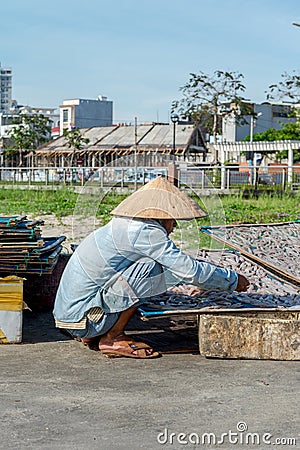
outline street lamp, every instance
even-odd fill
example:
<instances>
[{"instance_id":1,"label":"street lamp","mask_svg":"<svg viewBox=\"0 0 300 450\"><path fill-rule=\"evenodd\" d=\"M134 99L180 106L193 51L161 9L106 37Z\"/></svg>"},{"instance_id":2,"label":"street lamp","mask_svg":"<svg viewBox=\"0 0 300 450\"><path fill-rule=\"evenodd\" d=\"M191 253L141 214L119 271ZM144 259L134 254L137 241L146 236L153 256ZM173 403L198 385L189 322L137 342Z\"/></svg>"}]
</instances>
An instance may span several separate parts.
<instances>
[{"instance_id":1,"label":"street lamp","mask_svg":"<svg viewBox=\"0 0 300 450\"><path fill-rule=\"evenodd\" d=\"M256 116L252 115L250 117L250 141L252 144L253 140L253 135L255 123L255 119L261 116L262 116L262 112L260 112L255 115Z\"/></svg>"},{"instance_id":2,"label":"street lamp","mask_svg":"<svg viewBox=\"0 0 300 450\"><path fill-rule=\"evenodd\" d=\"M171 154L175 155L175 148L176 150L175 143L176 127L176 125L179 121L179 116L176 114L172 114L171 117L170 117L173 124L173 147L172 152Z\"/></svg>"},{"instance_id":3,"label":"street lamp","mask_svg":"<svg viewBox=\"0 0 300 450\"><path fill-rule=\"evenodd\" d=\"M251 168L250 169L250 184L252 184L256 185L257 181L257 171L256 162L257 164L256 157L256 153L251 149L249 153L250 158L249 159L248 163ZM258 112L257 114L253 115L250 116L250 142L252 145L253 141L253 136L255 123L255 119L261 116L262 116L262 112Z\"/></svg>"}]
</instances>

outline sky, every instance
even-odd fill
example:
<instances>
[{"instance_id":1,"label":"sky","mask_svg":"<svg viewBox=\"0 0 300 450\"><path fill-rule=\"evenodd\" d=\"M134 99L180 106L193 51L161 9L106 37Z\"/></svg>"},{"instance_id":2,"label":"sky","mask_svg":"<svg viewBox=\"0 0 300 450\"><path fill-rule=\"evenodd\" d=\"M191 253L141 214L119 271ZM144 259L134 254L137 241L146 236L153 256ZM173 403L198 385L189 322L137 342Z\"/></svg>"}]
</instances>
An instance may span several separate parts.
<instances>
[{"instance_id":1,"label":"sky","mask_svg":"<svg viewBox=\"0 0 300 450\"><path fill-rule=\"evenodd\" d=\"M243 96L255 102L262 102L266 100L265 92L270 84L278 83L285 72L299 71L300 27L292 26L292 22L300 22L300 0L85 0L52 0L48 2L37 0L4 0L0 8L0 62L2 67L11 67L13 71L13 98L20 104L38 107L59 107L63 100L75 98L95 99L101 94L113 101L114 122L134 122L135 116L139 122L151 121L168 122L172 101L181 98L180 88L188 81L190 73L203 72L210 75L216 70L231 71L243 73L246 90Z\"/></svg>"}]
</instances>

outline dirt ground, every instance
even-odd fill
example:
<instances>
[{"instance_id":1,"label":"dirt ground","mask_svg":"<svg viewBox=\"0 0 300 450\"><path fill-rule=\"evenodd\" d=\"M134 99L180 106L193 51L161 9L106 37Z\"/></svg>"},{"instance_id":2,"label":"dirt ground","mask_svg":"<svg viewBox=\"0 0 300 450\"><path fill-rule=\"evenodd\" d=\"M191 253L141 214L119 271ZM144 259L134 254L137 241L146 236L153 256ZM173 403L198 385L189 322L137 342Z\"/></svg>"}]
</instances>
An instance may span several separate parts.
<instances>
[{"instance_id":1,"label":"dirt ground","mask_svg":"<svg viewBox=\"0 0 300 450\"><path fill-rule=\"evenodd\" d=\"M37 218L35 215L34 219L44 220L44 225L40 225L42 237L46 237L59 236L63 235L67 237L64 243L64 252L71 252L71 244L79 244L89 233L93 231L97 228L101 226L101 222L97 221L93 218L89 218L77 216L70 215L59 219L54 215L44 215ZM33 219L33 217L28 216L28 218Z\"/></svg>"},{"instance_id":2,"label":"dirt ground","mask_svg":"<svg viewBox=\"0 0 300 450\"><path fill-rule=\"evenodd\" d=\"M44 225L40 225L41 233L42 237L51 237L66 236L66 239L63 244L63 253L72 253L71 244L78 244L90 233L102 225L101 221L96 219L95 217L88 218L83 216L73 215L65 216L59 219L54 215L49 215L33 216L27 215L27 218L31 220L40 220L44 221ZM183 242L180 237L176 239L178 236L173 236L173 237L176 244L182 247ZM197 242L196 240L193 247L197 246ZM189 246L192 244L189 241Z\"/></svg>"},{"instance_id":3,"label":"dirt ground","mask_svg":"<svg viewBox=\"0 0 300 450\"><path fill-rule=\"evenodd\" d=\"M28 219L38 219L44 221L44 225L40 226L42 236L45 237L59 236L63 235L67 237L64 243L64 251L71 252L71 244L78 244L90 233L102 225L101 221L92 216L88 218L77 214L75 215L66 216L59 219L54 215L43 215L39 217L32 217L28 215ZM196 223L187 223L181 220L172 234L172 238L176 245L183 250L190 250L198 248L200 244L200 236L203 235L199 230Z\"/></svg>"}]
</instances>

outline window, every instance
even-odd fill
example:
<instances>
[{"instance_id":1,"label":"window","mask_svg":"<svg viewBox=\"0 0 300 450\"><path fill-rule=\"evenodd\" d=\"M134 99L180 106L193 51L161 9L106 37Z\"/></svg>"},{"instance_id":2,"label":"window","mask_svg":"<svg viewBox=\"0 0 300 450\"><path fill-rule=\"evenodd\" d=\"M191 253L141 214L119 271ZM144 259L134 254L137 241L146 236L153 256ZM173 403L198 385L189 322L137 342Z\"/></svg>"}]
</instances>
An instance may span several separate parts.
<instances>
[{"instance_id":1,"label":"window","mask_svg":"<svg viewBox=\"0 0 300 450\"><path fill-rule=\"evenodd\" d=\"M63 109L63 122L68 122L68 109Z\"/></svg>"},{"instance_id":2,"label":"window","mask_svg":"<svg viewBox=\"0 0 300 450\"><path fill-rule=\"evenodd\" d=\"M280 105L275 105L277 106L273 106L273 117L278 117L287 118L291 112L291 108L290 106Z\"/></svg>"}]
</instances>

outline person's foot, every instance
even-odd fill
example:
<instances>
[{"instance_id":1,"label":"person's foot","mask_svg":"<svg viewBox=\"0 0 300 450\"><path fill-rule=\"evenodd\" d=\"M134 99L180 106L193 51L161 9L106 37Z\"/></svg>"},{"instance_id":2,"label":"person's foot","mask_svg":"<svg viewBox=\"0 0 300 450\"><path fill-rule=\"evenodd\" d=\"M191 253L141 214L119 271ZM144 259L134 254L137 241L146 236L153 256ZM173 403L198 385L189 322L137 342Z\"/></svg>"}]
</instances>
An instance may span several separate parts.
<instances>
[{"instance_id":1,"label":"person's foot","mask_svg":"<svg viewBox=\"0 0 300 450\"><path fill-rule=\"evenodd\" d=\"M128 357L140 359L153 358L161 356L159 352L155 352L152 347L142 342L135 341L131 338L125 334L121 334L121 335L113 337L105 335L100 338L99 344L99 348L102 354L108 357Z\"/></svg>"},{"instance_id":2,"label":"person's foot","mask_svg":"<svg viewBox=\"0 0 300 450\"><path fill-rule=\"evenodd\" d=\"M81 338L77 339L80 340L84 345L89 347L90 349L95 350L99 350L99 342L100 336L95 336L97 337L89 338Z\"/></svg>"}]
</instances>

